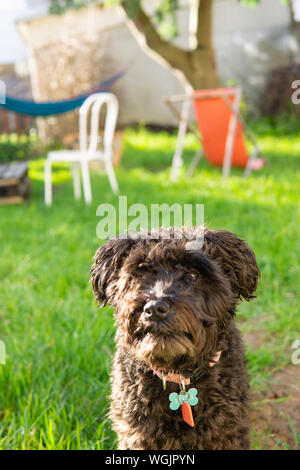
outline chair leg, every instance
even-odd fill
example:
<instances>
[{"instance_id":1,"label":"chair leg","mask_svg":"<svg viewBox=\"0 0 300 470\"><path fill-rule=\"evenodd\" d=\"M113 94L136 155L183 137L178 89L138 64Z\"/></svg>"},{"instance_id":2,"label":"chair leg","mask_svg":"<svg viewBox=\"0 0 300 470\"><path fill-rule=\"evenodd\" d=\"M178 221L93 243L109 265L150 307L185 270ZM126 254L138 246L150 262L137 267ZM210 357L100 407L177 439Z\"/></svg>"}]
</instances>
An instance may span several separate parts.
<instances>
[{"instance_id":1,"label":"chair leg","mask_svg":"<svg viewBox=\"0 0 300 470\"><path fill-rule=\"evenodd\" d=\"M88 161L82 161L81 163L81 167L83 183L83 187L84 197L86 204L90 204L92 200L91 186L90 181L89 169L88 165Z\"/></svg>"},{"instance_id":2,"label":"chair leg","mask_svg":"<svg viewBox=\"0 0 300 470\"><path fill-rule=\"evenodd\" d=\"M51 165L52 165L50 161L46 159L44 170L44 175L45 195L45 204L49 206L52 204L52 176L51 171L52 173Z\"/></svg>"},{"instance_id":3,"label":"chair leg","mask_svg":"<svg viewBox=\"0 0 300 470\"><path fill-rule=\"evenodd\" d=\"M252 170L252 166L251 165L253 161L257 158L258 153L258 149L259 148L255 147L249 159L246 167L244 173L244 177L248 177L250 174Z\"/></svg>"},{"instance_id":4,"label":"chair leg","mask_svg":"<svg viewBox=\"0 0 300 470\"><path fill-rule=\"evenodd\" d=\"M192 176L200 160L203 155L203 151L201 150L199 150L194 157L194 158L189 167L187 171L187 176L190 177Z\"/></svg>"},{"instance_id":5,"label":"chair leg","mask_svg":"<svg viewBox=\"0 0 300 470\"><path fill-rule=\"evenodd\" d=\"M117 181L114 170L111 160L105 160L105 166L109 181L114 194L118 194L119 192L118 182Z\"/></svg>"},{"instance_id":6,"label":"chair leg","mask_svg":"<svg viewBox=\"0 0 300 470\"><path fill-rule=\"evenodd\" d=\"M229 121L228 130L225 146L225 150L223 164L222 175L224 179L228 177L230 173L231 167L232 157L234 148L234 144L237 126L238 120L238 112L240 104L241 96L241 88L236 89L234 105L232 107L232 113Z\"/></svg>"},{"instance_id":7,"label":"chair leg","mask_svg":"<svg viewBox=\"0 0 300 470\"><path fill-rule=\"evenodd\" d=\"M189 114L190 105L190 101L185 101L182 106L181 118L178 131L178 135L175 152L172 163L171 175L170 177L171 181L176 182L179 176L179 171L181 167L183 162L182 157L183 148L185 135L187 130Z\"/></svg>"},{"instance_id":8,"label":"chair leg","mask_svg":"<svg viewBox=\"0 0 300 470\"><path fill-rule=\"evenodd\" d=\"M77 200L81 199L81 190L80 171L80 164L78 163L74 163L72 169L73 178L74 190L74 195Z\"/></svg>"},{"instance_id":9,"label":"chair leg","mask_svg":"<svg viewBox=\"0 0 300 470\"><path fill-rule=\"evenodd\" d=\"M223 178L225 179L230 176L232 157L236 128L237 120L235 115L232 115L230 119L229 125L229 129L228 134L226 140L225 148L225 152L223 161L222 174Z\"/></svg>"}]
</instances>

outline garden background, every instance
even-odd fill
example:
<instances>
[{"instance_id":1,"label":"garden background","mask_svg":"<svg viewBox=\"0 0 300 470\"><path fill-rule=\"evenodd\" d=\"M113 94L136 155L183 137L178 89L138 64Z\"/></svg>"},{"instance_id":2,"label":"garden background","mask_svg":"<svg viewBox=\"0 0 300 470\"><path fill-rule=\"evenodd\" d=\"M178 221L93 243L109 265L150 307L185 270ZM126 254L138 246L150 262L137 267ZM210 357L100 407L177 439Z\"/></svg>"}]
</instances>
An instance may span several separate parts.
<instances>
[{"instance_id":1,"label":"garden background","mask_svg":"<svg viewBox=\"0 0 300 470\"><path fill-rule=\"evenodd\" d=\"M6 364L0 366L0 449L114 449L115 441L108 418L109 373L114 347L113 311L108 307L98 309L94 301L89 280L89 272L95 250L101 242L96 235L96 208L103 203L118 205L118 196L113 195L104 171L97 169L92 172L93 203L89 206L74 200L70 173L67 165L59 164L54 167L54 200L51 208L44 205L44 166L47 150L68 145L63 137L51 132L60 126L51 122L30 123L31 131L17 134L13 128L9 134L0 129L0 161L29 159L29 174L32 184L31 198L21 206L0 206L0 338L5 341L7 353ZM296 107L289 102L279 115L265 116L250 97L243 102L243 111L267 161L263 169L244 178L240 169L233 169L229 178L224 181L219 170L202 160L192 178L187 179L183 171L177 183L170 183L170 167L177 137L173 122L155 122L148 122L140 117L130 124L123 122L124 142L122 162L116 173L122 195L128 195L128 205L138 202L149 206L154 203L205 204L205 221L209 228L231 230L247 241L256 254L261 273L256 301L240 304L237 323L243 334L246 347L251 390L251 443L253 449L300 449L300 366L292 363L293 344L300 336L299 295L300 261L299 231L300 221L300 125ZM199 147L199 141L189 132L185 141L185 169ZM26 79L32 87L32 78L16 76L10 90L24 90ZM124 88L119 98L124 107L129 106L135 84L129 80L131 91L126 94ZM73 117L67 117L66 130L71 124ZM258 96L261 104L265 96L263 90ZM64 92L67 97L71 90L67 85ZM115 91L124 86L120 81Z\"/></svg>"}]
</instances>

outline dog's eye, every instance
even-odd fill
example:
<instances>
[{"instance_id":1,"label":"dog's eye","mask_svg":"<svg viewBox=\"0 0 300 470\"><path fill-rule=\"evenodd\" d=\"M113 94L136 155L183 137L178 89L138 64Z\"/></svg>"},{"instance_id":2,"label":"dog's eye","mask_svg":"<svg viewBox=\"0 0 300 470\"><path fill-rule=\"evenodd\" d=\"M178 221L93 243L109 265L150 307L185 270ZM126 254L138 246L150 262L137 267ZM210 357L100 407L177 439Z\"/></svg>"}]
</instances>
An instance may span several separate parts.
<instances>
[{"instance_id":1,"label":"dog's eye","mask_svg":"<svg viewBox=\"0 0 300 470\"><path fill-rule=\"evenodd\" d=\"M151 269L149 265L150 264L143 263L141 263L133 269L132 273L131 273L133 277L141 277L145 275L145 273Z\"/></svg>"},{"instance_id":2,"label":"dog's eye","mask_svg":"<svg viewBox=\"0 0 300 470\"><path fill-rule=\"evenodd\" d=\"M195 271L189 271L191 272L187 273L187 277L188 279L193 281L198 279L199 276L197 272Z\"/></svg>"}]
</instances>

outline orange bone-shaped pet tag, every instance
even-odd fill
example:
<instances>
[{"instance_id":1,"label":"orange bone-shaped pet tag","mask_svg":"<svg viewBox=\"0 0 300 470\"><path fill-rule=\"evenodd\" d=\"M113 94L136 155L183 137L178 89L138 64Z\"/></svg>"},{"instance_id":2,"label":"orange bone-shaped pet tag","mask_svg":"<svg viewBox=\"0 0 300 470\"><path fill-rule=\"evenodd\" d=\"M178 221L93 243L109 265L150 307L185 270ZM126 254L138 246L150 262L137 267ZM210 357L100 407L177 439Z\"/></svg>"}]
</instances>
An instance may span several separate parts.
<instances>
[{"instance_id":1,"label":"orange bone-shaped pet tag","mask_svg":"<svg viewBox=\"0 0 300 470\"><path fill-rule=\"evenodd\" d=\"M183 415L183 420L192 427L194 427L194 422L192 410L191 405L186 401L181 405L182 417Z\"/></svg>"}]
</instances>

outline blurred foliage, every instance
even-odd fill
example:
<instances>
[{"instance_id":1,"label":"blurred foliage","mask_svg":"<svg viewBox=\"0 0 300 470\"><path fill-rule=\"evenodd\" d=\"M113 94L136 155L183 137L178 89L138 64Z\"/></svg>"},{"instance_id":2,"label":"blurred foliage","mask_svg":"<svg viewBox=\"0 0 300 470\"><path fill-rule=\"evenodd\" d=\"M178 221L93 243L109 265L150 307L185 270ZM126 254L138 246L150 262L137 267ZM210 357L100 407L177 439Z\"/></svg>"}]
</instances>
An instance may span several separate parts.
<instances>
[{"instance_id":1,"label":"blurred foliage","mask_svg":"<svg viewBox=\"0 0 300 470\"><path fill-rule=\"evenodd\" d=\"M129 8L129 16L134 16L142 0L51 0L50 5L50 13L55 14L60 14L70 8L77 9L97 3L112 6L118 5L122 3L126 3ZM163 20L171 13L175 12L179 7L179 0L160 0L159 4L156 11L157 19ZM246 5L255 6L263 0L236 0L241 3ZM283 3L287 3L289 0L282 0Z\"/></svg>"},{"instance_id":2,"label":"blurred foliage","mask_svg":"<svg viewBox=\"0 0 300 470\"><path fill-rule=\"evenodd\" d=\"M262 118L258 118L252 121L252 126L255 131L255 135L264 136L267 132L269 136L275 137L279 135L283 135L287 137L291 135L300 135L300 125L299 116L294 112L287 112L277 116L266 116Z\"/></svg>"},{"instance_id":3,"label":"blurred foliage","mask_svg":"<svg viewBox=\"0 0 300 470\"><path fill-rule=\"evenodd\" d=\"M102 4L108 6L116 6L122 4L126 4L128 17L134 19L142 0L51 0L49 11L53 14L61 14L68 9L77 9L88 6L92 4ZM179 0L159 0L157 8L154 17L154 22L156 23L159 32L162 36L171 38L177 35L178 31L176 17L176 12L179 8ZM264 0L237 0L237 2L250 7L255 7ZM281 0L281 3L288 4L290 0Z\"/></svg>"},{"instance_id":4,"label":"blurred foliage","mask_svg":"<svg viewBox=\"0 0 300 470\"><path fill-rule=\"evenodd\" d=\"M49 10L51 14L60 14L64 13L67 9L77 9L88 6L89 5L95 3L103 3L103 1L93 0L51 0Z\"/></svg>"},{"instance_id":5,"label":"blurred foliage","mask_svg":"<svg viewBox=\"0 0 300 470\"><path fill-rule=\"evenodd\" d=\"M103 4L109 6L116 6L122 4L126 5L128 17L134 19L135 16L141 3L141 0L51 0L50 5L50 13L55 14L61 14L65 11L71 8L76 9L88 6L94 3ZM158 27L159 32L164 36L175 37L178 32L176 18L176 12L179 7L179 0L160 0L156 9L154 17L154 20ZM244 5L255 6L263 0L236 0ZM282 0L287 1L289 0Z\"/></svg>"},{"instance_id":6,"label":"blurred foliage","mask_svg":"<svg viewBox=\"0 0 300 470\"><path fill-rule=\"evenodd\" d=\"M116 6L122 4L120 3L126 4L128 17L134 19L140 5L140 0L51 0L50 7L50 13L55 14L62 14L68 9L77 9L94 4L103 4L107 6ZM178 0L161 0L158 5L154 17L154 21L161 35L165 37L172 37L176 36L178 32L176 18L176 11L178 8Z\"/></svg>"},{"instance_id":7,"label":"blurred foliage","mask_svg":"<svg viewBox=\"0 0 300 470\"><path fill-rule=\"evenodd\" d=\"M51 0L50 5L50 13L55 14L61 14L68 9L77 9L94 4L103 4L109 6L116 6L122 4L126 5L127 9L127 14L130 19L134 19L142 0ZM160 0L156 9L154 17L154 22L160 35L166 39L170 39L178 35L176 12L179 8L179 0ZM263 0L236 0L239 2L248 6L255 6ZM281 0L285 2L286 0Z\"/></svg>"},{"instance_id":8,"label":"blurred foliage","mask_svg":"<svg viewBox=\"0 0 300 470\"><path fill-rule=\"evenodd\" d=\"M20 160L30 160L42 157L46 155L49 150L60 148L60 144L55 141L50 141L45 144L38 138L37 134L24 135L18 135L15 133L8 134L10 135L4 134L0 135L0 163L13 161Z\"/></svg>"}]
</instances>

